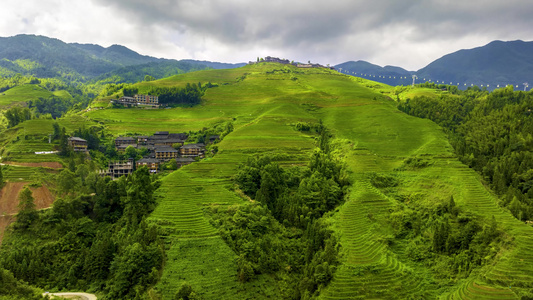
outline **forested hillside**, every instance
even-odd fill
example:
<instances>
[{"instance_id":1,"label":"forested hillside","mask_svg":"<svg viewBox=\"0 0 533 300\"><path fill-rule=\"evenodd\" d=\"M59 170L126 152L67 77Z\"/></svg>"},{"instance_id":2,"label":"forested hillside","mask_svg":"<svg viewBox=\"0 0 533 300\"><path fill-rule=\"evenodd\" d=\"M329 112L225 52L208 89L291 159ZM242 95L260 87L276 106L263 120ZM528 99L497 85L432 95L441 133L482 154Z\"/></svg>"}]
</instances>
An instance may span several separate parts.
<instances>
[{"instance_id":1,"label":"forested hillside","mask_svg":"<svg viewBox=\"0 0 533 300\"><path fill-rule=\"evenodd\" d=\"M509 209L518 220L527 221L533 219L533 152L533 118L532 114L533 104L533 98L530 92L514 91L512 85L490 93L474 89L470 89L457 95L442 95L438 97L415 97L399 104L399 109L412 115L433 120L445 128L455 149L458 156L463 162L483 175L483 179L501 196L501 205Z\"/></svg>"},{"instance_id":2,"label":"forested hillside","mask_svg":"<svg viewBox=\"0 0 533 300\"><path fill-rule=\"evenodd\" d=\"M37 101L17 112L21 122L2 129L2 157L11 161L0 173L6 185L24 181L28 188L21 189L19 210L0 247L0 267L8 282L18 281L22 290L0 291L4 295L31 294L23 280L36 287L53 291L66 289L93 292L103 299L524 299L533 298L533 228L523 221L530 219L529 158L531 123L529 93L504 89L491 93L476 88L463 92L448 86L393 87L323 68L304 69L275 63L259 63L235 69L194 71L158 80L105 85L87 109L73 109L55 118L35 117L35 112L56 102ZM205 155L178 169L176 161L163 164L157 174L151 176L144 167L115 181L97 172L113 160L141 159L144 149L131 147L119 152L114 138L146 136L162 131L187 133L185 144L206 142ZM182 93L200 100L192 105L178 105L166 109L114 108L106 99L135 92L156 93L169 99ZM37 186L48 186L56 199L51 209L35 210L35 195L28 191ZM76 153L66 143L68 135L88 140L88 154ZM31 162L61 163L58 169L25 165ZM38 156L37 151L60 151ZM210 135L220 136L209 144Z\"/></svg>"}]
</instances>

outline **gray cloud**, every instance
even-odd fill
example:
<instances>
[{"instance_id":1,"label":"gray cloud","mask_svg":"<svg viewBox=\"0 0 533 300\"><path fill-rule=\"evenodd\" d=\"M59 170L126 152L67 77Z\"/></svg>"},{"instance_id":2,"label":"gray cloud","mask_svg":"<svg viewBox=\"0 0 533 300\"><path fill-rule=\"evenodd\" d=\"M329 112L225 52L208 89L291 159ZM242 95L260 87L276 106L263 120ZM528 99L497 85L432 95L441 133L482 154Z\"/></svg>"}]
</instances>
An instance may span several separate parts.
<instances>
[{"instance_id":1,"label":"gray cloud","mask_svg":"<svg viewBox=\"0 0 533 300\"><path fill-rule=\"evenodd\" d=\"M283 1L215 0L93 0L84 6L84 13L77 18L58 17L42 8L43 4L34 0L33 8L18 11L20 18L13 20L18 30L33 30L41 34L72 40L77 35L84 39L93 38L93 43L120 43L144 54L174 58L189 58L236 62L248 61L258 56L275 55L296 60L335 64L349 60L361 59L383 65L396 65L411 69L418 69L443 55L460 49L481 46L495 39L508 40L520 39L532 41L533 7L525 0L483 0L417 0L405 1L383 0L334 0L330 1L306 0ZM68 15L75 5L56 0L51 0L58 8L58 13ZM111 19L90 22L100 16ZM0 22L0 31L8 26ZM75 32L69 28L78 28Z\"/></svg>"}]
</instances>

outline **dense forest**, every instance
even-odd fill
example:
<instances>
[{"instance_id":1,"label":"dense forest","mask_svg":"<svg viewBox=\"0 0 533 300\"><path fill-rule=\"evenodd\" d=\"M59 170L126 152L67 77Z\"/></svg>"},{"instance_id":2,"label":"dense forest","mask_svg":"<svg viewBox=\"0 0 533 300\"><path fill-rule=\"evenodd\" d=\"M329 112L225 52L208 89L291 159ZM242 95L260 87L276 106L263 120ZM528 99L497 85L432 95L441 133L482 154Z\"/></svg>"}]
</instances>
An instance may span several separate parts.
<instances>
[{"instance_id":1,"label":"dense forest","mask_svg":"<svg viewBox=\"0 0 533 300\"><path fill-rule=\"evenodd\" d=\"M74 173L67 168L58 175L58 189L63 197L56 200L51 209L36 212L31 191L26 187L19 196L20 209L10 234L17 235L17 239L6 239L0 252L0 266L8 271L2 270L2 277L12 281L12 275L31 284L49 289L87 289L97 291L105 291L104 299L136 299L145 293L148 288L158 280L164 257L163 245L160 239L158 227L145 221L147 214L151 212L155 206L155 200L152 195L158 184L149 174L147 168L140 168L131 175L114 181L89 171L87 164L78 164Z\"/></svg>"},{"instance_id":2,"label":"dense forest","mask_svg":"<svg viewBox=\"0 0 533 300\"><path fill-rule=\"evenodd\" d=\"M235 176L235 182L242 193L254 200L253 204L230 207L226 210L214 208L212 212L213 224L218 227L222 237L238 256L238 276L240 281L252 281L257 274L267 274L276 275L282 287L281 294L284 299L307 299L317 295L330 281L338 263L337 255L340 247L335 236L322 216L344 202L346 190L350 184L346 176L344 164L341 158L331 153L329 140L330 134L323 126L319 126L319 146L312 155L307 166L301 167L283 167L279 162L287 159L286 155L267 155L249 158Z\"/></svg>"},{"instance_id":3,"label":"dense forest","mask_svg":"<svg viewBox=\"0 0 533 300\"><path fill-rule=\"evenodd\" d=\"M473 88L453 94L444 94L439 97L429 97L421 96L401 102L398 106L400 110L412 115L433 120L444 128L448 134L451 144L462 161L480 173L486 181L501 196L501 205L508 208L516 218L524 221L533 219L533 154L531 150L533 146L533 97L531 92L514 91L512 85L489 93L478 88Z\"/></svg>"}]
</instances>

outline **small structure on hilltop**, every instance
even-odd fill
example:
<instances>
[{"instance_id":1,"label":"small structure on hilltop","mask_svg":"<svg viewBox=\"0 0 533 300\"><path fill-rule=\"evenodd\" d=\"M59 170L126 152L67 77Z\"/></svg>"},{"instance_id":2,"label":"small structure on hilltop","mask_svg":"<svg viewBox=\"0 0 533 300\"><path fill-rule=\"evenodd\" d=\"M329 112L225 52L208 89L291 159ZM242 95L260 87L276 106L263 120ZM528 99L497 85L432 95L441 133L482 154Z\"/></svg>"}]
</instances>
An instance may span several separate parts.
<instances>
[{"instance_id":1,"label":"small structure on hilltop","mask_svg":"<svg viewBox=\"0 0 533 300\"><path fill-rule=\"evenodd\" d=\"M69 137L68 140L68 145L76 152L87 152L88 145L87 140L77 137Z\"/></svg>"},{"instance_id":2,"label":"small structure on hilltop","mask_svg":"<svg viewBox=\"0 0 533 300\"><path fill-rule=\"evenodd\" d=\"M284 64L290 64L300 68L325 68L335 70L335 68L333 67L328 66L324 66L320 64L313 64L309 62L308 64L291 62L287 59L282 59L275 57L266 56L265 58L257 61L258 62L249 61L249 64L254 64L262 62L270 62Z\"/></svg>"}]
</instances>

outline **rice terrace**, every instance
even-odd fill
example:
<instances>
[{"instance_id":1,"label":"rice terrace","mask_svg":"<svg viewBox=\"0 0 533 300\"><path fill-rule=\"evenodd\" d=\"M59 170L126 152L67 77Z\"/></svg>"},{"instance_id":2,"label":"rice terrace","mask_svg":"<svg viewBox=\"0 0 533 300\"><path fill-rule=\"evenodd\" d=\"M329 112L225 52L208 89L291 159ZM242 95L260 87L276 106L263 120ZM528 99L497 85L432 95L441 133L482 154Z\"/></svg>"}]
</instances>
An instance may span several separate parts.
<instances>
[{"instance_id":1,"label":"rice terrace","mask_svg":"<svg viewBox=\"0 0 533 300\"><path fill-rule=\"evenodd\" d=\"M532 138L526 133L495 145L484 122L510 126L499 118L501 99L517 99L504 112L509 115L516 111L528 131L531 125L530 115L525 113L532 103L531 93L504 88L490 92L475 88L464 91L434 84L396 87L346 74L322 66L306 67L276 62L257 62L239 68L195 71L160 79L107 87L95 99L56 118L38 117L26 118L2 129L1 148L3 183L1 203L2 240L0 264L3 281L18 289L11 298L0 293L0 299L40 299L44 292L85 291L104 299L531 299L533 295L533 227L531 223L529 156L518 149L531 149ZM141 95L160 91L202 95L197 104L154 108L122 107L113 102L132 91ZM3 110L25 110L6 91ZM202 152L185 159L185 144L200 147ZM100 174L133 166L113 180ZM503 165L514 165L514 158L524 157L514 176ZM501 149L498 160L490 157L492 149ZM158 146L168 150L159 161ZM74 137L83 142L74 152Z\"/></svg>"}]
</instances>

